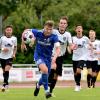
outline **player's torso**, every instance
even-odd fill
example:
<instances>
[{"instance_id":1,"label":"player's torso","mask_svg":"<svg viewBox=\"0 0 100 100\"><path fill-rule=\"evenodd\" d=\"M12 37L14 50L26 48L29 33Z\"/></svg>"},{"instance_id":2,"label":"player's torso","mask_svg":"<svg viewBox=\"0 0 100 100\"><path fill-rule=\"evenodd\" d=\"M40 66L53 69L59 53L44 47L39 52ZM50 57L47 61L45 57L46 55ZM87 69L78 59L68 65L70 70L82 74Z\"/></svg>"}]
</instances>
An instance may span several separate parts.
<instances>
[{"instance_id":1,"label":"player's torso","mask_svg":"<svg viewBox=\"0 0 100 100\"><path fill-rule=\"evenodd\" d=\"M61 49L61 53L60 56L63 56L65 54L67 46L68 43L72 43L71 34L70 33L65 31L62 35L58 30L54 30L54 35L55 33L58 37L60 44ZM55 47L54 49L53 53L55 51Z\"/></svg>"},{"instance_id":2,"label":"player's torso","mask_svg":"<svg viewBox=\"0 0 100 100\"><path fill-rule=\"evenodd\" d=\"M1 48L7 48L8 50L8 52L3 52L1 49L0 57L2 58L11 57L13 52L15 41L15 37L13 36L9 38L5 37L7 36L2 36L1 39Z\"/></svg>"},{"instance_id":3,"label":"player's torso","mask_svg":"<svg viewBox=\"0 0 100 100\"><path fill-rule=\"evenodd\" d=\"M50 57L52 53L52 50L54 46L54 40L55 36L56 35L52 34L49 36L43 36L45 35L41 32L40 31L36 37L36 53L37 51L39 55L47 57Z\"/></svg>"},{"instance_id":4,"label":"player's torso","mask_svg":"<svg viewBox=\"0 0 100 100\"><path fill-rule=\"evenodd\" d=\"M72 39L73 43L77 46L77 48L73 50L73 58L71 59L76 60L86 60L86 50L87 52L86 45L88 44L89 40L86 36L84 36L80 38L79 38L76 36L75 35Z\"/></svg>"},{"instance_id":5,"label":"player's torso","mask_svg":"<svg viewBox=\"0 0 100 100\"><path fill-rule=\"evenodd\" d=\"M100 41L98 40L94 40L96 41L91 42L93 47L93 50L88 50L88 57L87 55L88 59L88 60L93 61L98 60L98 56L100 56L100 55L95 54L95 52L96 52L100 51Z\"/></svg>"}]
</instances>

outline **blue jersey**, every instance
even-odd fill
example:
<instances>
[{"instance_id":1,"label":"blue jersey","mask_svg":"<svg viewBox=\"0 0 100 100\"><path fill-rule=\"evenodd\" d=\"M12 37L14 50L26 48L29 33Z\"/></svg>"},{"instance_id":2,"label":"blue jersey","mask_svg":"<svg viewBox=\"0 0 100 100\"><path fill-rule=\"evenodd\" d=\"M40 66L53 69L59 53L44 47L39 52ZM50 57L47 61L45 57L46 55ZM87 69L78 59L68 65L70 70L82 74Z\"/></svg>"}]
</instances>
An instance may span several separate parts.
<instances>
[{"instance_id":1,"label":"blue jersey","mask_svg":"<svg viewBox=\"0 0 100 100\"><path fill-rule=\"evenodd\" d=\"M40 58L49 59L47 60L51 59L52 53L52 51L54 47L54 43L59 42L57 35L53 34L52 34L49 36L45 36L42 29L40 32L40 30L32 29L32 31L36 39L36 45L34 53L34 59L37 60Z\"/></svg>"}]
</instances>

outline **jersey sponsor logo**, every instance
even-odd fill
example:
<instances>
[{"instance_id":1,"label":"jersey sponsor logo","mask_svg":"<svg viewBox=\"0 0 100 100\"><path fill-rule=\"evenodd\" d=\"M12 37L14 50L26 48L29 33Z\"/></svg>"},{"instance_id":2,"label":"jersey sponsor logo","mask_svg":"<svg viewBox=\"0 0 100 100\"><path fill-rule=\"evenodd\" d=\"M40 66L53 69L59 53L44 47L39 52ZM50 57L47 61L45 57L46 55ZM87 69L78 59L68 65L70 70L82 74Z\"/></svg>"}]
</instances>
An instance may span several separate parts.
<instances>
[{"instance_id":1,"label":"jersey sponsor logo","mask_svg":"<svg viewBox=\"0 0 100 100\"><path fill-rule=\"evenodd\" d=\"M40 40L36 41L40 44L46 46L50 46L51 44L49 39L42 41Z\"/></svg>"},{"instance_id":2,"label":"jersey sponsor logo","mask_svg":"<svg viewBox=\"0 0 100 100\"><path fill-rule=\"evenodd\" d=\"M6 47L11 47L13 46L9 43L4 46Z\"/></svg>"}]
</instances>

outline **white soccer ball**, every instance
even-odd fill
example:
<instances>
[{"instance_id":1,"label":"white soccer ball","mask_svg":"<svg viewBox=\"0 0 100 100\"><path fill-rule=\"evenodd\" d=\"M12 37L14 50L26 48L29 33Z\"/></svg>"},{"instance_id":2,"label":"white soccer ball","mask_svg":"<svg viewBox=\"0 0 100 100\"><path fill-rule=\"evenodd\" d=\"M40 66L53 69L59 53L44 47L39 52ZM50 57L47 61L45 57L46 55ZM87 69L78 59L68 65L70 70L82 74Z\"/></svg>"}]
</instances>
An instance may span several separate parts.
<instances>
[{"instance_id":1,"label":"white soccer ball","mask_svg":"<svg viewBox=\"0 0 100 100\"><path fill-rule=\"evenodd\" d=\"M31 40L34 36L32 32L30 31L32 30L26 30L23 34L23 39L25 44L29 44L31 41Z\"/></svg>"}]
</instances>

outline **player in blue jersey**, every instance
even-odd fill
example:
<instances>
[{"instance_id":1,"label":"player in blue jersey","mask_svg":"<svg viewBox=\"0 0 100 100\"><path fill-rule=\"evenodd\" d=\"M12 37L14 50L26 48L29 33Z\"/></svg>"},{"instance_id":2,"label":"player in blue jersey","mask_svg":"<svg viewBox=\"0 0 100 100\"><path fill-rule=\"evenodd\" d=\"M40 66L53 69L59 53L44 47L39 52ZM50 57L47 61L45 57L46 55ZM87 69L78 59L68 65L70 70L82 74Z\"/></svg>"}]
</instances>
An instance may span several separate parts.
<instances>
[{"instance_id":1,"label":"player in blue jersey","mask_svg":"<svg viewBox=\"0 0 100 100\"><path fill-rule=\"evenodd\" d=\"M52 29L53 31L54 23L54 22L49 20L49 21L46 22L44 26L44 29L40 31L35 29L33 29L31 30L34 35L34 39L36 43L36 45L34 53L34 59L41 72L41 77L38 82L37 84L36 82L36 87L34 92L34 96L37 96L39 92L40 88L41 85L45 86L44 87L46 98L52 97L51 96L51 95L48 88L48 76L50 72L51 67L51 63L52 61L52 63L56 61L56 59L60 53L60 45L57 35L53 34ZM54 46L56 47L56 53L52 59L51 61L52 51ZM32 42L28 45L32 46L34 43L33 39ZM24 44L22 40L22 45ZM24 47L23 45L22 47Z\"/></svg>"}]
</instances>

